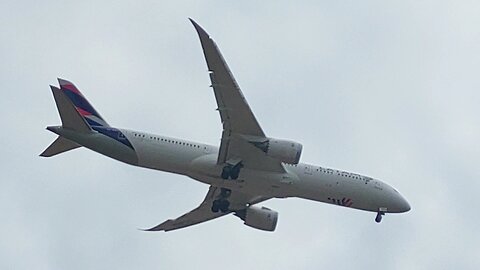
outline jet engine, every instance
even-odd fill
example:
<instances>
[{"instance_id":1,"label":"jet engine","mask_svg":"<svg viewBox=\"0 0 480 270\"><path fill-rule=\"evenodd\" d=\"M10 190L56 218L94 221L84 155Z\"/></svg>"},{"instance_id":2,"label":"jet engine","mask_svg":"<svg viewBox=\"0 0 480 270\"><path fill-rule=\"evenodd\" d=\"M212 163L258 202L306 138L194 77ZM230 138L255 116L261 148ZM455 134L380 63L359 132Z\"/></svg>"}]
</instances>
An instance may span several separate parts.
<instances>
[{"instance_id":1,"label":"jet engine","mask_svg":"<svg viewBox=\"0 0 480 270\"><path fill-rule=\"evenodd\" d=\"M272 210L266 207L262 207L253 205L254 206L250 206L244 210L235 212L235 215L239 217L243 220L245 225L261 230L270 231L274 231L276 227L278 218L278 212Z\"/></svg>"},{"instance_id":2,"label":"jet engine","mask_svg":"<svg viewBox=\"0 0 480 270\"><path fill-rule=\"evenodd\" d=\"M298 164L301 156L302 150L302 144L291 141L269 138L267 140L259 142L252 142L252 144L259 148L269 156L278 160L285 163L292 164Z\"/></svg>"}]
</instances>

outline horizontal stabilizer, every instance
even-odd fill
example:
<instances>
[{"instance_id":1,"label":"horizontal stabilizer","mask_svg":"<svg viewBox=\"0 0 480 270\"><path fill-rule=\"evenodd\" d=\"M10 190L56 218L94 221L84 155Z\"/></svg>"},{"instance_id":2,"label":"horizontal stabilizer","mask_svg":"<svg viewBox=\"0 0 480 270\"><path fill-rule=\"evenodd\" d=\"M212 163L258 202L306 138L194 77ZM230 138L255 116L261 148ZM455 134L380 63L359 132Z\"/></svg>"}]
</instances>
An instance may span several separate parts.
<instances>
[{"instance_id":1,"label":"horizontal stabilizer","mask_svg":"<svg viewBox=\"0 0 480 270\"><path fill-rule=\"evenodd\" d=\"M62 137L58 137L49 147L40 154L40 156L46 157L50 157L76 148L80 147L80 145L74 142L69 140Z\"/></svg>"}]
</instances>

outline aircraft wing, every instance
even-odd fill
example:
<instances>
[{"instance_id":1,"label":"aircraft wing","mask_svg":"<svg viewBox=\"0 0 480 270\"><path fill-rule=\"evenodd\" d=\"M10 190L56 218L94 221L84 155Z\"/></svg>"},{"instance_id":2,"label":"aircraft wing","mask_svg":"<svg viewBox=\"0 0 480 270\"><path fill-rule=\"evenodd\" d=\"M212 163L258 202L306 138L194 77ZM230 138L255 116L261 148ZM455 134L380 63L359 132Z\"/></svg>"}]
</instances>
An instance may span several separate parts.
<instances>
[{"instance_id":1,"label":"aircraft wing","mask_svg":"<svg viewBox=\"0 0 480 270\"><path fill-rule=\"evenodd\" d=\"M199 36L208 68L211 82L223 126L222 138L217 163L222 164L226 163L230 160L241 160L244 167L248 167L255 169L283 172L285 171L280 161L274 159L269 157L261 150L252 144L254 141L260 143L267 140L266 136L250 108L222 55L215 43L210 37L207 32L194 21L190 19L196 30Z\"/></svg>"},{"instance_id":2,"label":"aircraft wing","mask_svg":"<svg viewBox=\"0 0 480 270\"><path fill-rule=\"evenodd\" d=\"M254 204L269 199L269 197L253 196L238 192L232 191L227 200L230 202L229 211L225 213L218 212L216 213L212 212L211 207L214 200L218 199L221 195L221 188L210 186L209 190L203 202L198 207L187 213L175 219L170 219L152 228L145 230L146 231L169 231L183 228L197 224L223 216L233 212L245 209L249 205Z\"/></svg>"}]
</instances>

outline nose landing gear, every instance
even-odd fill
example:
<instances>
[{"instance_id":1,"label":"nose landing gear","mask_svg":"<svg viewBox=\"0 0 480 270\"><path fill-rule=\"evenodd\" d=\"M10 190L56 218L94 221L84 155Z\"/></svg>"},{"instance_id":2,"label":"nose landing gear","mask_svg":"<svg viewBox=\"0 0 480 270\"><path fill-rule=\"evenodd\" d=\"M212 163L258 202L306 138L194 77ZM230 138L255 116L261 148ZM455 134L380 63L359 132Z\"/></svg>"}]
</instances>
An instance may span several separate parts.
<instances>
[{"instance_id":1,"label":"nose landing gear","mask_svg":"<svg viewBox=\"0 0 480 270\"><path fill-rule=\"evenodd\" d=\"M379 223L382 221L382 216L383 218L384 213L378 212L376 217L375 220L378 224Z\"/></svg>"},{"instance_id":2,"label":"nose landing gear","mask_svg":"<svg viewBox=\"0 0 480 270\"><path fill-rule=\"evenodd\" d=\"M386 208L380 208L377 213L377 215L375 219L375 222L380 223L382 220L382 218L385 214L387 210Z\"/></svg>"}]
</instances>

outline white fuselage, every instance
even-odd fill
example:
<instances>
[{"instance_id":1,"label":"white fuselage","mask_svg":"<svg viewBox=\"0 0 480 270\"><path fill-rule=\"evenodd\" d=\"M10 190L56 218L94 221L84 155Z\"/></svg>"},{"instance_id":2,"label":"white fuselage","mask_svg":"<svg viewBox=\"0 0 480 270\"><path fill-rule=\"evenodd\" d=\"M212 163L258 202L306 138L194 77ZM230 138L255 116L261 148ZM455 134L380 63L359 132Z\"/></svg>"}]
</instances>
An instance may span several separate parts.
<instances>
[{"instance_id":1,"label":"white fuselage","mask_svg":"<svg viewBox=\"0 0 480 270\"><path fill-rule=\"evenodd\" d=\"M221 165L217 164L218 147L179 139L123 129L118 129L121 133L131 144L132 148L120 143L118 139L106 136L98 132L82 133L60 127L50 127L52 131L87 148L115 159L133 165L188 176L203 183L249 194L259 194L267 198L277 198L296 197L358 209L375 212L390 213L399 213L409 211L410 207L408 203L395 189L379 180L357 174L301 163L294 165L284 164L286 173L279 173L243 168L237 180L226 180L220 177L222 169Z\"/></svg>"},{"instance_id":2,"label":"white fuselage","mask_svg":"<svg viewBox=\"0 0 480 270\"><path fill-rule=\"evenodd\" d=\"M404 198L394 189L388 185L378 180L357 174L340 171L302 163L295 165L284 164L287 173L274 173L265 171L242 169L237 180L226 180L221 178L222 165L217 165L218 147L174 138L121 129L133 146L135 150L138 160L134 165L188 176L203 183L251 194L260 194L274 198L297 197L364 210L376 212L380 210L389 213L395 213L408 211L410 207ZM91 149L98 152L98 149Z\"/></svg>"}]
</instances>

